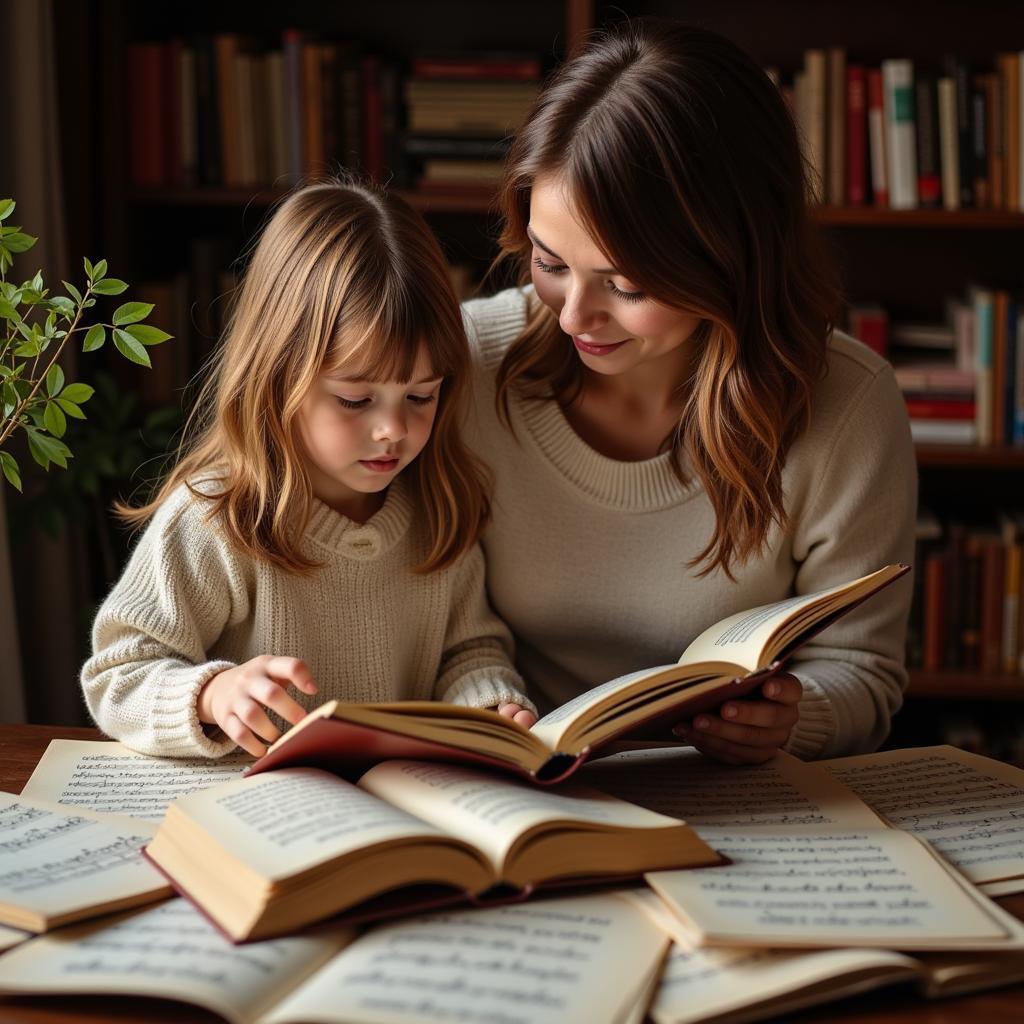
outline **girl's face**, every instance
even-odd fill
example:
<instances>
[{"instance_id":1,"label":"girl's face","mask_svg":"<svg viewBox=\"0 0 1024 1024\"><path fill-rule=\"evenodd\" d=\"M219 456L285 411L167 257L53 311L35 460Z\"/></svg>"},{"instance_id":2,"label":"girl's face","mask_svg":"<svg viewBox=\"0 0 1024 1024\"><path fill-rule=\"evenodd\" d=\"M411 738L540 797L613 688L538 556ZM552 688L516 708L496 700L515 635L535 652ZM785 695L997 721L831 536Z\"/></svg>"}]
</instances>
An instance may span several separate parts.
<instances>
[{"instance_id":1,"label":"girl's face","mask_svg":"<svg viewBox=\"0 0 1024 1024\"><path fill-rule=\"evenodd\" d=\"M694 314L667 307L648 297L615 267L573 215L566 191L558 178L542 177L534 182L531 192L529 235L533 244L531 273L538 297L557 314L562 330L569 336L586 368L603 375L620 375L644 365L668 367L672 356L694 332L701 320Z\"/></svg>"},{"instance_id":2,"label":"girl's face","mask_svg":"<svg viewBox=\"0 0 1024 1024\"><path fill-rule=\"evenodd\" d=\"M434 374L425 348L421 348L409 383L393 381L379 382L346 374L346 367L322 372L302 403L297 417L298 435L315 496L342 514L357 521L364 521L382 506L385 489L398 473L412 462L427 444L435 418L442 379Z\"/></svg>"}]
</instances>

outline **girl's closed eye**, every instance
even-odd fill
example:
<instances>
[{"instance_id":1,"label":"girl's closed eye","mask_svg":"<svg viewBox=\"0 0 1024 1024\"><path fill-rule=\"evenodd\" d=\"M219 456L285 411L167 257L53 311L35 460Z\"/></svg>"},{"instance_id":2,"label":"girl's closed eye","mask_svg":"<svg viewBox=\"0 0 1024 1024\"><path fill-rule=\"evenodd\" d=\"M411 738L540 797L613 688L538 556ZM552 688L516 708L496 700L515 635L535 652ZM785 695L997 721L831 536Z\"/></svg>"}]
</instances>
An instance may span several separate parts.
<instances>
[{"instance_id":1,"label":"girl's closed eye","mask_svg":"<svg viewBox=\"0 0 1024 1024\"><path fill-rule=\"evenodd\" d=\"M428 394L410 394L407 396L408 400L417 405L428 405L436 401L437 397L436 392Z\"/></svg>"},{"instance_id":2,"label":"girl's closed eye","mask_svg":"<svg viewBox=\"0 0 1024 1024\"><path fill-rule=\"evenodd\" d=\"M535 256L533 262L543 273L556 274L563 272L567 269L564 265L558 264L552 264L545 261L540 256Z\"/></svg>"},{"instance_id":3,"label":"girl's closed eye","mask_svg":"<svg viewBox=\"0 0 1024 1024\"><path fill-rule=\"evenodd\" d=\"M615 297L631 303L638 303L644 301L647 297L644 291L618 288L612 281L608 281L608 286L609 290Z\"/></svg>"},{"instance_id":4,"label":"girl's closed eye","mask_svg":"<svg viewBox=\"0 0 1024 1024\"><path fill-rule=\"evenodd\" d=\"M345 408L354 410L363 408L369 404L370 398L350 398L338 395L336 398L339 404Z\"/></svg>"}]
</instances>

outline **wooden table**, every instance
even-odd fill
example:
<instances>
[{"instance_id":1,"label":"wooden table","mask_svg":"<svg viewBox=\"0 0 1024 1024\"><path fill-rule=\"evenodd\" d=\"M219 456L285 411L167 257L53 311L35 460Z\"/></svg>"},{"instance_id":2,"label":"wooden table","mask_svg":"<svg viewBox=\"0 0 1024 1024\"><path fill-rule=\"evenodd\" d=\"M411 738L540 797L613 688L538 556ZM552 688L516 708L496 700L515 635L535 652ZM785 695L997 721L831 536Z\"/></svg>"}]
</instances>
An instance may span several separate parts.
<instances>
[{"instance_id":1,"label":"wooden table","mask_svg":"<svg viewBox=\"0 0 1024 1024\"><path fill-rule=\"evenodd\" d=\"M924 1000L910 987L894 987L784 1017L793 1024L846 1021L864 1024L1019 1024L1024 1020L1024 984L946 1000ZM119 998L32 998L0 1000L0 1024L105 1024L113 1021L131 1024L162 1022L169 1024L200 1024L221 1021L217 1016L194 1007L169 1005L166 1001ZM19 794L52 737L86 740L105 738L97 730L71 727L0 725L0 790ZM1003 907L1024 920L1024 894L998 899ZM586 1024L568 1021L564 1024Z\"/></svg>"}]
</instances>

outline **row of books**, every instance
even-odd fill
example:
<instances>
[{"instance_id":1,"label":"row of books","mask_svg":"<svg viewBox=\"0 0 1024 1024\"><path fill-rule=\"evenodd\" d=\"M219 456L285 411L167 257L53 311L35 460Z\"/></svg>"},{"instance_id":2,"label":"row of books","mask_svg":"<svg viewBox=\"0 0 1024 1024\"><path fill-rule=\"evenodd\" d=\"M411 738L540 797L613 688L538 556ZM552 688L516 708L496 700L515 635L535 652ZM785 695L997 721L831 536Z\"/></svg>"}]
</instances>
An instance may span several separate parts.
<instances>
[{"instance_id":1,"label":"row of books","mask_svg":"<svg viewBox=\"0 0 1024 1024\"><path fill-rule=\"evenodd\" d=\"M537 57L475 53L460 57L422 57L412 60L403 89L398 62L339 41L324 41L290 29L283 33L280 47L262 48L246 37L230 33L160 42L135 42L128 44L126 89L130 179L135 186L223 185L233 187L284 185L343 166L356 168L377 180L405 184L419 175L433 182L448 176L477 185L493 181L510 133L518 127L536 94L541 68Z\"/></svg>"},{"instance_id":2,"label":"row of books","mask_svg":"<svg viewBox=\"0 0 1024 1024\"><path fill-rule=\"evenodd\" d=\"M803 68L782 88L800 129L807 157L815 173L817 199L828 204L903 209L919 208L1024 210L1024 77L1021 73L1022 53L1000 53L987 62L970 62L953 54L943 61L941 70L917 67L907 58L882 60L879 67L848 59L843 47L805 50ZM769 68L769 74L779 82L778 70Z\"/></svg>"},{"instance_id":3,"label":"row of books","mask_svg":"<svg viewBox=\"0 0 1024 1024\"><path fill-rule=\"evenodd\" d=\"M420 761L384 761L353 784L317 768L243 778L241 760L207 764L146 757L116 743L58 740L51 743L21 795L0 794L12 839L0 853L7 875L49 882L16 888L1 906L0 990L5 996L80 994L85 976L92 994L155 997L206 1007L227 1019L272 1024L317 1020L476 1020L589 1021L599 1024L650 1017L657 1024L742 1021L775 1016L889 982L916 982L924 995L950 995L1024 978L1024 927L990 898L1024 890L1024 852L1013 811L1024 799L1024 771L950 747L898 750L805 763L785 753L762 766L721 766L687 749L638 750L592 764L587 788L544 793L485 773ZM712 844L726 862L688 870L650 871L611 887L513 903L492 889L477 907L441 901L442 886L397 887L366 916L393 918L358 929L347 915L332 918L327 900L342 903L383 884L378 872L351 868L386 851L385 869L438 879L460 870L456 894L488 863L500 871L526 846L533 872L548 858L566 880L584 881L583 868L594 856L649 859L646 837L616 843L619 832L687 831L683 818ZM271 899L283 906L302 905L267 942L256 936L236 945L218 915L224 905ZM149 860L180 830L184 857L204 848L212 884L176 897ZM395 920L406 898L433 896L437 911ZM525 829L545 842L509 844L504 839ZM584 858L552 855L551 835ZM527 1015L509 1016L510 1001Z\"/></svg>"},{"instance_id":4,"label":"row of books","mask_svg":"<svg viewBox=\"0 0 1024 1024\"><path fill-rule=\"evenodd\" d=\"M885 309L876 303L855 304L849 308L848 331L892 361L898 382L906 398L914 439L921 443L1024 446L1024 305L1007 290L973 286L963 298L947 299L945 320L937 323L892 323Z\"/></svg>"},{"instance_id":5,"label":"row of books","mask_svg":"<svg viewBox=\"0 0 1024 1024\"><path fill-rule=\"evenodd\" d=\"M1024 548L1024 510L1002 512L997 523L983 527L956 522L940 523L934 515L924 510L919 518L914 597L908 637L908 666L928 671L961 670L992 674L1024 674L1024 590L1022 586L1022 552Z\"/></svg>"}]
</instances>

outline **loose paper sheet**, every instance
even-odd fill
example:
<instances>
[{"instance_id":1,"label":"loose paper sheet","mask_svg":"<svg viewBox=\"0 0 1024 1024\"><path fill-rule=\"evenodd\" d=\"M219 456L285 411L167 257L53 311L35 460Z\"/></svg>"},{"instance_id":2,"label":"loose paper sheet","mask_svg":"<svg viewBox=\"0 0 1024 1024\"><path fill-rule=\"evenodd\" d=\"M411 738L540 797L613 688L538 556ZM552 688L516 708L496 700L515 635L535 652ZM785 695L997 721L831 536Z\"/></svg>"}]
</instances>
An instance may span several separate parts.
<instances>
[{"instance_id":1,"label":"loose paper sheet","mask_svg":"<svg viewBox=\"0 0 1024 1024\"><path fill-rule=\"evenodd\" d=\"M133 751L119 743L110 741L78 741L57 739L51 741L22 792L23 796L158 822L163 818L167 805L176 797L237 777L254 759L244 753L215 760L198 758L178 759L153 757Z\"/></svg>"}]
</instances>

